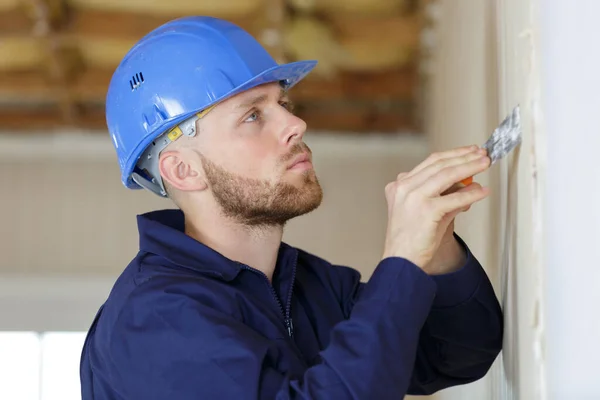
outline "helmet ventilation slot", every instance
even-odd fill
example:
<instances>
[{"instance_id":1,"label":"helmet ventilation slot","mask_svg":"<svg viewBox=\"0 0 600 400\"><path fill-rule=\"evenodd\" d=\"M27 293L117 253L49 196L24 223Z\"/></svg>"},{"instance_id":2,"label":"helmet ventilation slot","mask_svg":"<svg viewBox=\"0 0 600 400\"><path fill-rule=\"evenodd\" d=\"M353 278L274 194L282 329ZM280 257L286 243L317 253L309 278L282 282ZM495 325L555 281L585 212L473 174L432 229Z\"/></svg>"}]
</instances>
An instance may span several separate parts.
<instances>
[{"instance_id":1,"label":"helmet ventilation slot","mask_svg":"<svg viewBox=\"0 0 600 400\"><path fill-rule=\"evenodd\" d=\"M138 72L140 73L136 73L129 81L130 85L132 91L136 90L144 81L144 78L142 72Z\"/></svg>"}]
</instances>

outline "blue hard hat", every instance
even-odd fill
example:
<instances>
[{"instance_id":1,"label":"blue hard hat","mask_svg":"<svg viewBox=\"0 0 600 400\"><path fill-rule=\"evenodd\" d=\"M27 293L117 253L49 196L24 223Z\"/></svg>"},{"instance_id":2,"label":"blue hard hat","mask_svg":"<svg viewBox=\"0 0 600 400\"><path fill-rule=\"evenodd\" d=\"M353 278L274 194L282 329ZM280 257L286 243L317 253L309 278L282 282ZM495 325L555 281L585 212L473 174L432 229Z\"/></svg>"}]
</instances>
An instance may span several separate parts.
<instances>
[{"instance_id":1,"label":"blue hard hat","mask_svg":"<svg viewBox=\"0 0 600 400\"><path fill-rule=\"evenodd\" d=\"M157 28L142 38L125 56L112 76L106 99L106 122L118 158L123 186L132 189L146 188L162 196L166 196L160 175L156 177L157 167L152 171L140 167L140 163L158 155L149 149L164 138L164 146L179 136L171 134L175 129L186 134L195 134L194 125L189 123L190 119L225 99L259 85L279 81L284 89L289 89L307 75L316 66L316 61L311 60L279 65L252 35L233 23L216 18L195 16L176 19Z\"/></svg>"}]
</instances>

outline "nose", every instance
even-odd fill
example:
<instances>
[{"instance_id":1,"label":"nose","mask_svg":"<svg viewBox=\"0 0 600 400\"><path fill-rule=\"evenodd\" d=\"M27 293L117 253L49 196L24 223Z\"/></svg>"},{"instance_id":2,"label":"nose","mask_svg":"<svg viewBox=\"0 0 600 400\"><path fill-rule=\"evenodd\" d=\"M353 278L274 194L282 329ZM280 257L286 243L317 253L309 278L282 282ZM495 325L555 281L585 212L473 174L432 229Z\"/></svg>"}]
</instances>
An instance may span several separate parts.
<instances>
[{"instance_id":1,"label":"nose","mask_svg":"<svg viewBox=\"0 0 600 400\"><path fill-rule=\"evenodd\" d=\"M307 125L305 121L297 116L293 114L288 112L287 118L285 124L285 128L282 132L280 140L283 145L289 146L301 141L307 129Z\"/></svg>"}]
</instances>

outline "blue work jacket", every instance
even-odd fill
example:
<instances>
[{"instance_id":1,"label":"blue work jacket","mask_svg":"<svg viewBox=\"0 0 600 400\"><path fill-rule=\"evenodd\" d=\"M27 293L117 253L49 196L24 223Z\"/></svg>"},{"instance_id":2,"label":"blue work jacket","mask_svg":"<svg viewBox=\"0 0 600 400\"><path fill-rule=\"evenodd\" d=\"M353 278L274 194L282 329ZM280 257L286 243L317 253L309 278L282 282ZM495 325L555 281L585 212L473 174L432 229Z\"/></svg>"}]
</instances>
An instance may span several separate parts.
<instances>
[{"instance_id":1,"label":"blue work jacket","mask_svg":"<svg viewBox=\"0 0 600 400\"><path fill-rule=\"evenodd\" d=\"M501 350L503 331L502 311L485 272L463 242L468 256L466 264L458 272L431 277L406 259L391 257L381 261L368 281L363 283L357 270L332 264L316 256L283 243L280 248L272 283L260 271L229 259L185 234L183 214L178 210L161 210L138 216L140 251L120 276L90 327L82 353L80 372L83 400L313 399L402 399L404 394L429 394L451 386L472 382L484 376Z\"/></svg>"}]
</instances>

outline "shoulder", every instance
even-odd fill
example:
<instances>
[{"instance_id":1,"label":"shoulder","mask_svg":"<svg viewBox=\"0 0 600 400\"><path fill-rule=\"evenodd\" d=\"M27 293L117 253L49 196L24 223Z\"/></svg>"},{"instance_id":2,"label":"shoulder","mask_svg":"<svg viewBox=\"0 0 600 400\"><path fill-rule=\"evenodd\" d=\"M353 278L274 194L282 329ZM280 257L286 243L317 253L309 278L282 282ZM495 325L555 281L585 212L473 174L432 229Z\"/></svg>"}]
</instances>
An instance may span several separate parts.
<instances>
[{"instance_id":1,"label":"shoulder","mask_svg":"<svg viewBox=\"0 0 600 400\"><path fill-rule=\"evenodd\" d=\"M157 263L146 260L142 264L135 278L135 287L131 292L128 300L130 304L125 306L133 306L137 303L150 304L160 304L162 308L174 307L183 310L184 307L193 307L197 309L212 309L216 311L233 315L237 314L236 290L228 282L210 275L179 267Z\"/></svg>"},{"instance_id":2,"label":"shoulder","mask_svg":"<svg viewBox=\"0 0 600 400\"><path fill-rule=\"evenodd\" d=\"M241 319L241 313L233 288L225 282L207 275L168 265L150 255L139 254L128 266L115 283L103 307L102 315L99 319L97 328L106 339L124 333L148 328L155 324L165 324L178 323L187 316L192 316L196 319L205 316L209 318L218 315L234 319Z\"/></svg>"}]
</instances>

